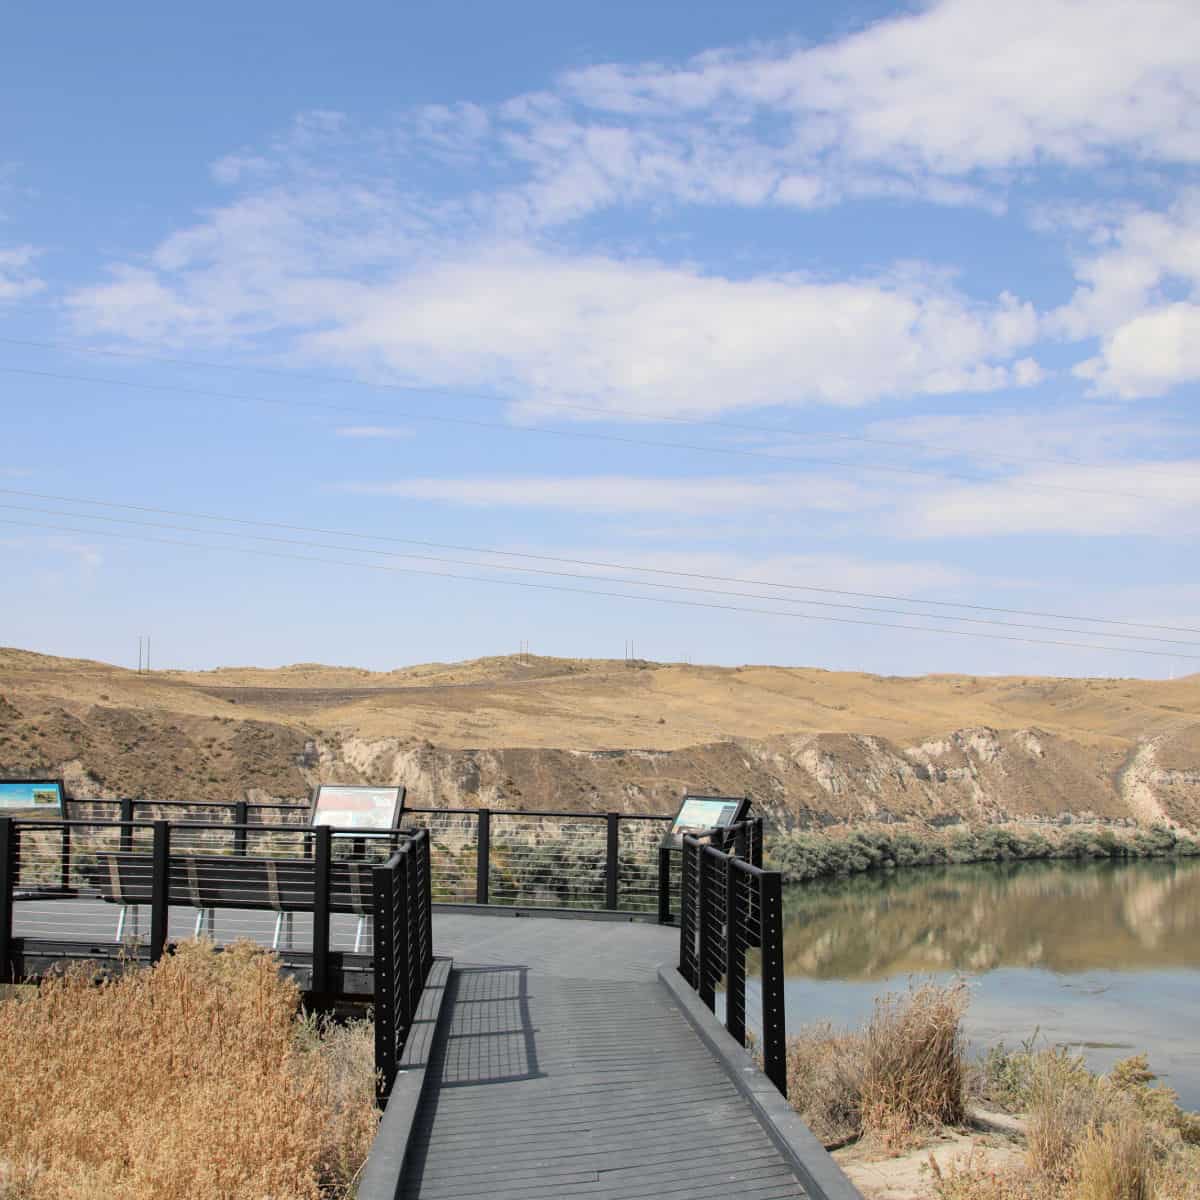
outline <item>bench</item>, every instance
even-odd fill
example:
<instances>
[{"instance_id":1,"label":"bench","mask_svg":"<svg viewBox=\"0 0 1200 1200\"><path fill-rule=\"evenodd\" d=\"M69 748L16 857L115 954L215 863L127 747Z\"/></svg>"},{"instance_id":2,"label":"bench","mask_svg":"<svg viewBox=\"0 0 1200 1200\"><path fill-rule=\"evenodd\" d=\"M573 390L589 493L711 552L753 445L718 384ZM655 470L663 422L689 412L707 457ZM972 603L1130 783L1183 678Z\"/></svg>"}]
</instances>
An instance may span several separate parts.
<instances>
[{"instance_id":1,"label":"bench","mask_svg":"<svg viewBox=\"0 0 1200 1200\"><path fill-rule=\"evenodd\" d=\"M216 908L270 910L277 913L272 948L277 949L286 924L286 945L291 946L292 913L314 911L315 865L311 859L271 859L215 855L171 855L168 861L168 904L185 904L196 909L195 936L199 936L206 925L208 934L214 933ZM134 851L102 852L90 873L103 901L121 905L115 940L123 941L128 914L132 919L132 931L137 936L137 906L152 903L153 866L151 854ZM330 911L358 915L354 949L358 953L372 909L372 863L336 861L330 864Z\"/></svg>"}]
</instances>

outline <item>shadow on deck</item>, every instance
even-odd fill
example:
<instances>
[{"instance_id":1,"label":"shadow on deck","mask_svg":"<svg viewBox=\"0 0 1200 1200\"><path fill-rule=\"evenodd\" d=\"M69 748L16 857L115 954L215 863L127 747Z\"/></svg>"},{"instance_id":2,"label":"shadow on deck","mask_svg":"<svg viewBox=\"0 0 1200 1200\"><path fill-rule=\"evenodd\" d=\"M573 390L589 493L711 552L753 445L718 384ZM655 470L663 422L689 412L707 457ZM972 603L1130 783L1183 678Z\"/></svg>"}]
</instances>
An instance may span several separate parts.
<instances>
[{"instance_id":1,"label":"shadow on deck","mask_svg":"<svg viewBox=\"0 0 1200 1200\"><path fill-rule=\"evenodd\" d=\"M678 933L653 926L537 919L497 920L466 916L435 917L437 947L455 960L398 1196L413 1198L563 1198L737 1197L759 1200L804 1196L798 1179L710 1048L705 1044L657 976L657 967L677 950Z\"/></svg>"}]
</instances>

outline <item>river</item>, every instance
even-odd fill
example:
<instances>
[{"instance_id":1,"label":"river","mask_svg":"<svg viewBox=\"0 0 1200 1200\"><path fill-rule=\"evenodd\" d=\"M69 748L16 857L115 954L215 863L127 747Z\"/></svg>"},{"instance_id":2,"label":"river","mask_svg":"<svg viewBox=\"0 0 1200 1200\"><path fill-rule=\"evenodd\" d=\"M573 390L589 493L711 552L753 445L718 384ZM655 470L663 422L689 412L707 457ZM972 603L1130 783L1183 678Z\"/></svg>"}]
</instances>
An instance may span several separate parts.
<instances>
[{"instance_id":1,"label":"river","mask_svg":"<svg viewBox=\"0 0 1200 1200\"><path fill-rule=\"evenodd\" d=\"M1105 1070L1120 1058L1145 1050L1153 1070L1178 1093L1183 1107L1200 1110L1200 860L1177 861L996 863L880 872L796 886L784 891L788 1030L821 1020L848 1027L868 1020L877 995L905 989L908 977L969 978L972 998L965 1025L974 1052L1001 1040L1012 1046L1037 1033L1039 1045L1066 1043L1081 1050L1094 1070Z\"/></svg>"}]
</instances>

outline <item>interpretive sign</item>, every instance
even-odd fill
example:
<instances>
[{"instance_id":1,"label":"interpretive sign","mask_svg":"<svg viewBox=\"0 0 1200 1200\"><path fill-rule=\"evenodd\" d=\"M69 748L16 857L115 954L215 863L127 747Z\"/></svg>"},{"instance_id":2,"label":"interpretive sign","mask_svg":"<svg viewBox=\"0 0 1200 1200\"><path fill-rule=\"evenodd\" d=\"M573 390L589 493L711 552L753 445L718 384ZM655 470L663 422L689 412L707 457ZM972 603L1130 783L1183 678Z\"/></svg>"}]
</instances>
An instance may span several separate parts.
<instances>
[{"instance_id":1,"label":"interpretive sign","mask_svg":"<svg viewBox=\"0 0 1200 1200\"><path fill-rule=\"evenodd\" d=\"M59 821L64 818L63 806L64 788L61 780L23 780L0 779L0 815L15 817L40 816Z\"/></svg>"},{"instance_id":2,"label":"interpretive sign","mask_svg":"<svg viewBox=\"0 0 1200 1200\"><path fill-rule=\"evenodd\" d=\"M317 787L313 795L310 824L330 826L340 830L361 831L365 833L390 831L398 828L403 807L405 790L402 786L393 787L323 784Z\"/></svg>"},{"instance_id":3,"label":"interpretive sign","mask_svg":"<svg viewBox=\"0 0 1200 1200\"><path fill-rule=\"evenodd\" d=\"M699 835L715 828L727 828L744 817L750 806L749 798L743 797L723 797L686 795L664 840L664 844L677 848L681 847L683 834Z\"/></svg>"}]
</instances>

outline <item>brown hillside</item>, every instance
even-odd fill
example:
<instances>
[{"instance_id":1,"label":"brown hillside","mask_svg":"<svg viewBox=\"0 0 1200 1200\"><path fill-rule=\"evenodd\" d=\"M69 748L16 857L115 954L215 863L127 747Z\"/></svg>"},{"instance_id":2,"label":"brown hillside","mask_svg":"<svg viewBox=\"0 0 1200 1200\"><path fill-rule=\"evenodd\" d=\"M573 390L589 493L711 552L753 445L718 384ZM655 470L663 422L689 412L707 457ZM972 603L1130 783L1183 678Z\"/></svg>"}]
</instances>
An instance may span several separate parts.
<instances>
[{"instance_id":1,"label":"brown hillside","mask_svg":"<svg viewBox=\"0 0 1200 1200\"><path fill-rule=\"evenodd\" d=\"M437 803L639 809L667 807L684 786L751 792L785 819L835 820L854 816L1092 812L1115 816L1200 822L1200 675L1174 681L947 676L906 678L762 666L731 668L589 660L499 657L378 672L318 665L139 674L104 664L0 648L0 772L64 771L77 794L128 794L188 799L302 795L318 779L403 781L420 798Z\"/></svg>"}]
</instances>

